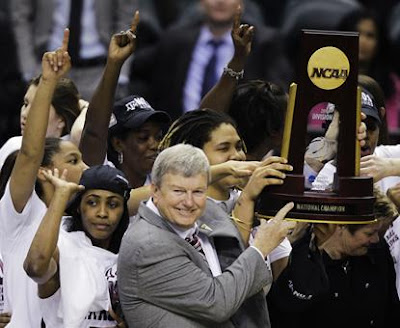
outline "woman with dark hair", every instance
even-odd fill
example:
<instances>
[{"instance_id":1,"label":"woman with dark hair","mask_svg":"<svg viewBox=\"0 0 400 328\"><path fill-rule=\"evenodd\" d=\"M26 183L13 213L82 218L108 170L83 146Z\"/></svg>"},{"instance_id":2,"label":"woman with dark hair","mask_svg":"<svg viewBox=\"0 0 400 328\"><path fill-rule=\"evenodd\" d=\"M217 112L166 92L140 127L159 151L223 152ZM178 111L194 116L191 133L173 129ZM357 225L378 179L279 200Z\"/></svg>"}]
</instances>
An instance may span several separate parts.
<instances>
[{"instance_id":1,"label":"woman with dark hair","mask_svg":"<svg viewBox=\"0 0 400 328\"><path fill-rule=\"evenodd\" d=\"M70 139L69 134L74 123L81 111L79 103L80 96L76 87L73 81L67 78L63 77L57 83L52 97L46 133L46 137L53 137L57 138L61 137L66 140ZM12 137L0 148L0 169L9 154L15 150L20 149L28 114L30 111L32 103L37 92L40 81L42 77L41 75L31 80L26 91L20 113L20 118L21 136Z\"/></svg>"},{"instance_id":2,"label":"woman with dark hair","mask_svg":"<svg viewBox=\"0 0 400 328\"><path fill-rule=\"evenodd\" d=\"M61 137L67 135L71 130L71 128L75 120L78 116L80 112L79 100L80 98L78 90L74 82L68 78L63 77L59 80L57 84L52 98L51 105L48 128L47 129L46 136L51 137ZM23 136L23 133L27 116L38 87L42 75L40 75L30 81L21 109L21 133Z\"/></svg>"},{"instance_id":3,"label":"woman with dark hair","mask_svg":"<svg viewBox=\"0 0 400 328\"><path fill-rule=\"evenodd\" d=\"M16 157L14 165L8 167L9 176L2 174L2 184L5 188L0 203L0 247L4 263L4 289L6 293L5 311L12 313L11 324L16 327L40 327L41 317L35 284L28 279L22 267L27 251L54 192L53 187L44 177L41 167L49 169L57 168L61 171L68 168L68 180L78 182L83 171L86 167L76 146L70 142L55 138L45 141L52 96L59 80L67 73L70 67L70 58L67 51L69 35L69 31L65 30L63 44L57 51L45 53L42 60L42 75L25 125L21 148Z\"/></svg>"},{"instance_id":4,"label":"woman with dark hair","mask_svg":"<svg viewBox=\"0 0 400 328\"><path fill-rule=\"evenodd\" d=\"M163 133L163 126L169 124L170 118L166 112L154 110L144 98L136 95L130 95L114 103L114 97L121 68L124 63L134 51L136 46L136 38L134 34L139 23L139 13L136 12L131 23L130 33L126 34L126 39L118 43L114 36L111 39L105 68L99 84L90 102L80 144L80 148L85 162L91 165L103 164L107 156L107 163L113 165L125 173L132 187L138 188L149 184L149 176L152 166L157 155L157 149ZM127 38L131 38L131 42L126 46Z\"/></svg>"},{"instance_id":5,"label":"woman with dark hair","mask_svg":"<svg viewBox=\"0 0 400 328\"><path fill-rule=\"evenodd\" d=\"M93 166L83 173L79 184L65 181L66 169L60 177L58 170L43 172L44 177L53 185L55 190L46 213L40 224L24 262L24 270L37 283L44 323L49 327L77 326L82 327L114 326L123 327L119 303L116 278L117 272L117 257L122 237L128 225L129 219L127 204L130 194L130 188L127 180L120 170L107 166ZM60 228L65 210L73 216L65 219L67 233ZM68 201L75 192L76 194L68 206Z\"/></svg>"},{"instance_id":6,"label":"woman with dark hair","mask_svg":"<svg viewBox=\"0 0 400 328\"><path fill-rule=\"evenodd\" d=\"M172 124L160 144L160 150L181 143L186 143L202 149L205 153L209 160L211 165L219 164L230 160L241 161L245 161L246 157L245 152L245 147L236 129L236 124L231 117L221 112L208 109L191 111L184 114ZM229 203L228 210L229 214L233 209L233 205L237 198L237 193L231 189L242 183L240 181L231 177L219 180L209 186L208 195L216 200L223 201L227 204Z\"/></svg>"},{"instance_id":7,"label":"woman with dark hair","mask_svg":"<svg viewBox=\"0 0 400 328\"><path fill-rule=\"evenodd\" d=\"M388 124L387 119L387 114L385 102L385 98L384 93L380 85L372 77L362 74L358 75L358 85L363 88L369 91L375 99L376 105L380 112L382 117L380 126L379 127L379 137L377 145L385 145L389 144ZM365 121L368 124L368 117Z\"/></svg>"},{"instance_id":8,"label":"woman with dark hair","mask_svg":"<svg viewBox=\"0 0 400 328\"><path fill-rule=\"evenodd\" d=\"M260 160L268 156L280 154L284 123L288 97L287 93L279 86L271 82L260 80L252 80L238 85L233 94L228 113L237 123L239 132L245 141L247 149L247 159Z\"/></svg>"},{"instance_id":9,"label":"woman with dark hair","mask_svg":"<svg viewBox=\"0 0 400 328\"><path fill-rule=\"evenodd\" d=\"M398 98L400 90L395 86L400 83L399 79L394 72L394 68L392 63L394 59L387 39L386 40L385 22L381 22L375 14L367 10L356 10L345 16L338 25L338 30L349 31L355 31L359 32L359 74L367 75L374 79L381 87L384 95L384 99L387 104L387 122L389 133L399 128L399 121L400 119Z\"/></svg>"}]
</instances>

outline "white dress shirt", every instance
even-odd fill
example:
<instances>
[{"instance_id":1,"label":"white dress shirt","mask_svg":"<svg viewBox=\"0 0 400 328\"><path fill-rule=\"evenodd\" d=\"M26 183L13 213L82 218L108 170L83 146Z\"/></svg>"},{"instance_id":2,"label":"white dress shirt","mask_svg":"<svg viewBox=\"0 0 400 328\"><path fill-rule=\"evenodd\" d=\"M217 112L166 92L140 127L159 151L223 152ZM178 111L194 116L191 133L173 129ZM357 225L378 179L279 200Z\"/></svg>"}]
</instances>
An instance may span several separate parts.
<instances>
[{"instance_id":1,"label":"white dress shirt","mask_svg":"<svg viewBox=\"0 0 400 328\"><path fill-rule=\"evenodd\" d=\"M189 67L183 92L183 106L185 112L197 109L200 103L205 68L213 54L213 47L208 41L215 39L211 32L207 26L203 26L200 31L200 34L193 50L192 57ZM224 41L217 49L216 71L219 78L222 75L223 69L229 62L235 52L230 30L217 40Z\"/></svg>"}]
</instances>

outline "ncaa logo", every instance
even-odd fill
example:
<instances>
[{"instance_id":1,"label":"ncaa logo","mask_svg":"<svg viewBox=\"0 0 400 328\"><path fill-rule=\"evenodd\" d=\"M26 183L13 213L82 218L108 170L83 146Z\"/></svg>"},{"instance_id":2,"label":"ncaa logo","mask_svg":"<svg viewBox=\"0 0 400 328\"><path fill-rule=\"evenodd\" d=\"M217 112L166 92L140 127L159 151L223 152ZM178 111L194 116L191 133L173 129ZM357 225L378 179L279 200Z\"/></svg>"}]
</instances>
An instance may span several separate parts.
<instances>
[{"instance_id":1,"label":"ncaa logo","mask_svg":"<svg viewBox=\"0 0 400 328\"><path fill-rule=\"evenodd\" d=\"M350 71L350 65L347 57L342 50L332 46L328 46L316 50L310 57L307 67L308 75L312 83L321 89L328 90L332 90L338 88L346 81Z\"/></svg>"}]
</instances>

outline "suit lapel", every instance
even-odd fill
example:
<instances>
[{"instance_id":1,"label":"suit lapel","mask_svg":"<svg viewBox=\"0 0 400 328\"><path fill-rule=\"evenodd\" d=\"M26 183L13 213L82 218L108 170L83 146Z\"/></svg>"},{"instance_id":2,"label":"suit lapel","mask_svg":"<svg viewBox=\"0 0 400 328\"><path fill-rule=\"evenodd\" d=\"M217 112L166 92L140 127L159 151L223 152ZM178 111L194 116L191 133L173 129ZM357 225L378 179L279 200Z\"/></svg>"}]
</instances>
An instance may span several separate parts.
<instances>
[{"instance_id":1,"label":"suit lapel","mask_svg":"<svg viewBox=\"0 0 400 328\"><path fill-rule=\"evenodd\" d=\"M138 213L141 218L145 220L149 223L163 230L166 230L176 234L176 233L168 223L163 218L159 216L146 206L145 202L142 202L139 208Z\"/></svg>"},{"instance_id":2,"label":"suit lapel","mask_svg":"<svg viewBox=\"0 0 400 328\"><path fill-rule=\"evenodd\" d=\"M229 217L214 201L209 199L204 213L201 218L197 221L201 232L207 235L215 247L222 271L223 271L235 261L244 248L240 234Z\"/></svg>"},{"instance_id":3,"label":"suit lapel","mask_svg":"<svg viewBox=\"0 0 400 328\"><path fill-rule=\"evenodd\" d=\"M212 238L219 237L223 237L232 238L236 239L239 243L239 244L243 249L243 244L241 239L241 235L227 213L222 210L213 200L207 199L206 209L203 214L197 222L199 226L201 232Z\"/></svg>"}]
</instances>

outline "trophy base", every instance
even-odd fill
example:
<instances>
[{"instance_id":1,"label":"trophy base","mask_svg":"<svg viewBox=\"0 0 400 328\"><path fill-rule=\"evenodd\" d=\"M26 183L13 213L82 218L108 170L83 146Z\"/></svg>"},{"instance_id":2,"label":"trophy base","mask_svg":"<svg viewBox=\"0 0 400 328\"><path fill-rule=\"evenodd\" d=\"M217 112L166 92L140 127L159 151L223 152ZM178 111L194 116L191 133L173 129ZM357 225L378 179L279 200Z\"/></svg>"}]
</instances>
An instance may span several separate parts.
<instances>
[{"instance_id":1,"label":"trophy base","mask_svg":"<svg viewBox=\"0 0 400 328\"><path fill-rule=\"evenodd\" d=\"M293 220L320 223L355 224L362 224L371 223L376 221L373 214L373 209L375 197L373 195L373 185L372 178L354 177L340 177L336 182L337 187L346 191L341 192L329 191L304 191L304 176L300 175L286 176L285 183L281 186L274 186L264 190L259 197L255 213L258 218L272 218L287 202L294 202L294 208L288 213L287 218ZM348 196L351 192L352 196Z\"/></svg>"}]
</instances>

